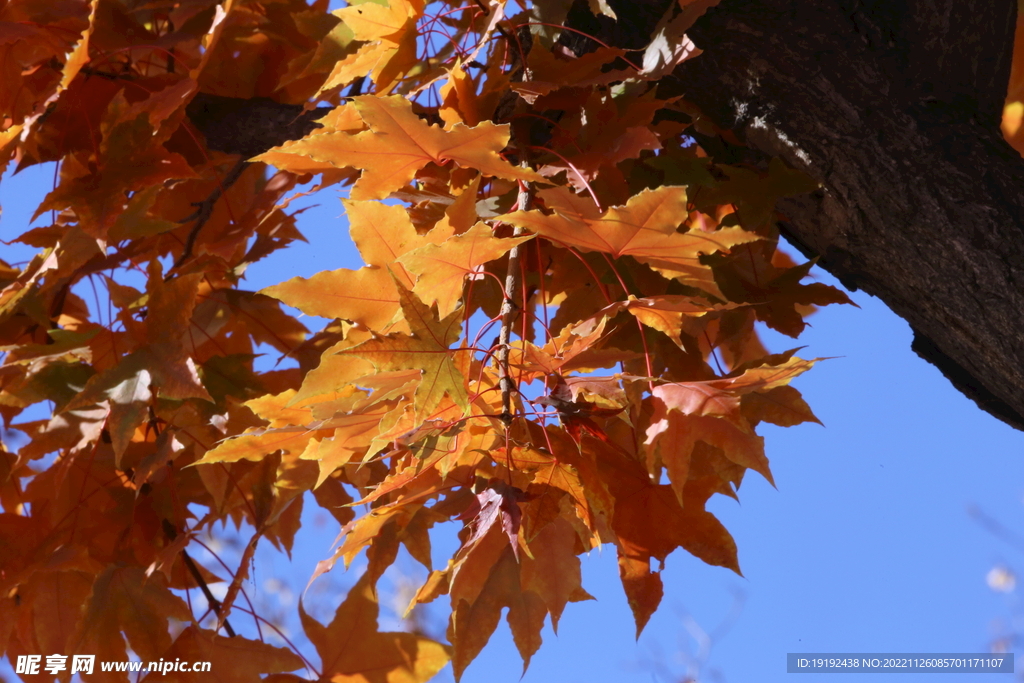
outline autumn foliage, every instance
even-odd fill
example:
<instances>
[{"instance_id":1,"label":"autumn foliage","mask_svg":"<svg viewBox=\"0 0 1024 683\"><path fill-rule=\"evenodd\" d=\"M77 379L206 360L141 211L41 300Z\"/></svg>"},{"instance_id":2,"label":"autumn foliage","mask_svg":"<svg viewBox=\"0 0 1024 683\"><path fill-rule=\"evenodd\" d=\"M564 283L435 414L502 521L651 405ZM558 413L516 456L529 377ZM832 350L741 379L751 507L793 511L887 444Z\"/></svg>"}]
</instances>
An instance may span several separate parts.
<instances>
[{"instance_id":1,"label":"autumn foliage","mask_svg":"<svg viewBox=\"0 0 1024 683\"><path fill-rule=\"evenodd\" d=\"M327 1L9 0L0 4L2 162L24 166L59 161L59 176L36 214L47 220L16 239L39 253L27 264L0 263L0 414L28 440L0 457L0 645L7 655L94 653L103 658L211 660L219 679L425 682L451 660L457 678L486 644L504 611L524 663L538 650L543 623L556 624L569 603L588 599L578 557L604 543L613 546L638 633L660 604L660 565L676 548L739 573L736 545L704 504L714 494L735 497L748 469L772 481L758 424L790 426L816 418L789 382L814 364L789 352L771 354L760 344L757 323L796 338L813 306L848 300L834 288L804 281L809 269L777 251L776 198L814 189L805 177L776 161L765 167L720 164L708 152L724 133L681 98L661 99L658 84L682 60L701 57L683 33L706 3L683 0L670 10L648 50L570 49L563 43L558 3L364 1L329 13ZM229 622L245 618L239 597L258 543L290 551L304 504L323 506L343 526L335 551L316 572L339 571L364 552L368 565L327 626L298 609L313 655L234 635ZM327 202L339 194L364 267L326 271L254 292L246 290L245 267L302 238L287 205L299 186L311 181ZM316 129L250 159L220 151L186 109L201 94L322 107ZM412 603L450 602L447 644L413 633L378 632L376 583L402 548L432 571ZM196 536L227 520L252 534L238 567L202 566L187 554ZM462 544L443 567L431 564L431 530L455 524ZM277 370L254 364L258 346L281 354ZM18 420L35 403L53 407L48 420ZM332 320L320 331L308 332L296 312ZM127 674L96 671L85 680L125 680ZM224 600L213 601L207 587L224 581Z\"/></svg>"}]
</instances>

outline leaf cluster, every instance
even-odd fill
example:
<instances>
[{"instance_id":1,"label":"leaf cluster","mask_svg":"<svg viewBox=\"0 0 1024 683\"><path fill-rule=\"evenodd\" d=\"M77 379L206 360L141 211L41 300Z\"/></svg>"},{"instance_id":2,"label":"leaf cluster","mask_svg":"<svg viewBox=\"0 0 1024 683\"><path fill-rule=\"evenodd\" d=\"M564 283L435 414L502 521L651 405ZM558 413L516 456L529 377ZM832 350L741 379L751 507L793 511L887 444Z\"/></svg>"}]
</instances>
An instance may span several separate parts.
<instances>
[{"instance_id":1,"label":"leaf cluster","mask_svg":"<svg viewBox=\"0 0 1024 683\"><path fill-rule=\"evenodd\" d=\"M789 426L817 419L789 381L814 365L789 353L769 355L755 331L758 322L796 338L813 306L849 301L831 286L803 282L809 269L779 252L774 200L814 188L804 176L775 162L763 168L716 163L698 142L725 135L682 99L658 97L658 82L698 53L683 35L701 2L674 5L646 53L607 48L576 55L560 44L557 5L370 0L328 13L326 2L27 0L0 7L0 49L5 50L0 161L24 166L59 161L59 178L36 212L50 222L16 238L40 251L29 264L0 264L0 416L27 436L25 445L0 452L0 645L7 656L93 652L102 658L211 660L221 679L286 681L304 664L320 681L426 681L450 661L459 678L505 615L525 666L569 603L585 600L579 555L611 543L639 634L662 598L660 567L676 548L739 573L735 542L704 505L715 494L735 497L748 469L772 481L759 423ZM368 566L326 627L299 608L302 625L320 660L315 666L291 650L234 635L229 623L259 542L291 553L303 506L316 503L343 526L335 551L316 575L365 553ZM299 185L317 179L316 191L338 188L364 267L326 271L254 292L244 289L246 267L303 238L287 205ZM185 113L196 93L334 106L311 133L247 159L214 150ZM403 549L431 572L408 607L443 599L451 605L446 644L416 633L379 633L376 583ZM238 568L201 566L186 550L224 522L253 530ZM459 548L437 568L430 533L444 523L459 527ZM313 334L290 312L295 310L332 321ZM261 348L291 360L281 370L255 362ZM39 403L50 408L46 419L18 420ZM84 679L124 680L125 674L97 672ZM219 581L228 586L220 602L207 589Z\"/></svg>"}]
</instances>

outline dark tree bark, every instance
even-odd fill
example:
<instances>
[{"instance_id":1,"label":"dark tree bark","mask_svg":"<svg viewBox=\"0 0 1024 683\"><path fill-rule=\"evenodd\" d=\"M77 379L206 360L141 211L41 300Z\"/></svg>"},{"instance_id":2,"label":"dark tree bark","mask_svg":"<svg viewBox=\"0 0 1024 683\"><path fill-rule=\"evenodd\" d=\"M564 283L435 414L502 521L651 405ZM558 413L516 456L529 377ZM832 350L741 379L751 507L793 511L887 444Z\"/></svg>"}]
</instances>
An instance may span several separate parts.
<instances>
[{"instance_id":1,"label":"dark tree bark","mask_svg":"<svg viewBox=\"0 0 1024 683\"><path fill-rule=\"evenodd\" d=\"M914 350L938 367L957 388L991 414L1024 430L1024 161L1002 138L999 125L1012 52L1017 0L724 0L698 21L689 35L705 53L681 66L662 86L668 94L682 94L722 126L733 129L758 156L777 156L819 181L820 191L780 203L783 231L794 244L850 288L863 290L882 299L915 330ZM626 49L642 48L668 0L612 0L621 22L590 16L586 0L577 0L566 23ZM586 44L573 37L575 51L585 51Z\"/></svg>"},{"instance_id":2,"label":"dark tree bark","mask_svg":"<svg viewBox=\"0 0 1024 683\"><path fill-rule=\"evenodd\" d=\"M232 154L239 154L247 159L258 155L289 140L298 140L320 126L314 121L327 114L331 108L320 108L305 112L303 106L279 103L267 98L242 99L198 93L188 105L186 111L191 121L205 135L209 149Z\"/></svg>"},{"instance_id":3,"label":"dark tree bark","mask_svg":"<svg viewBox=\"0 0 1024 683\"><path fill-rule=\"evenodd\" d=\"M956 387L990 413L1016 427L1024 428L1024 162L1002 138L999 126L1010 71L1017 0L909 0L905 1L725 0L699 20L689 35L705 53L677 70L679 90L717 122L736 131L751 146L803 170L822 184L819 192L781 202L786 237L846 285L878 296L914 328L914 351L937 366Z\"/></svg>"}]
</instances>

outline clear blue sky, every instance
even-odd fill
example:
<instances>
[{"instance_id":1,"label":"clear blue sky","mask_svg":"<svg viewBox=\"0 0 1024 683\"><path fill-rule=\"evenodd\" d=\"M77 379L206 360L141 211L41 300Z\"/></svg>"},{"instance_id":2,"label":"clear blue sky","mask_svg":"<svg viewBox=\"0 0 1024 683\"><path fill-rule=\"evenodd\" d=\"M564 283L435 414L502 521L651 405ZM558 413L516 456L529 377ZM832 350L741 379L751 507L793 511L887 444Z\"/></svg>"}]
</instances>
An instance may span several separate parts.
<instances>
[{"instance_id":1,"label":"clear blue sky","mask_svg":"<svg viewBox=\"0 0 1024 683\"><path fill-rule=\"evenodd\" d=\"M996 593L986 585L986 574L999 563L1024 571L1024 556L971 520L966 510L973 504L1024 537L1024 436L985 414L954 390L938 371L910 352L910 328L877 300L855 292L860 309L834 306L815 315L802 341L804 357L835 356L795 382L826 427L763 428L778 491L752 473L740 491L740 503L717 496L709 505L736 537L745 578L703 565L680 551L669 558L665 572L666 598L639 641L618 581L614 548L583 558L584 586L599 600L568 606L556 638L547 627L544 644L524 678L508 629L503 625L463 679L466 683L617 682L681 683L689 672L701 681L755 682L840 680L834 675L786 675L786 652L984 652L996 637L1023 627L1017 593ZM321 206L301 214L299 226L310 240L253 267L246 277L252 289L325 269L357 266L335 189L316 197ZM263 611L290 613L316 562L327 556L338 525L309 505L293 562L262 549L249 591ZM52 184L52 165L0 182L0 238L8 241L26 228L29 214ZM351 580L340 568L314 585L305 597L309 612L322 619L329 618ZM383 588L382 602L392 602L404 582L423 578L423 572L407 561ZM936 676L873 675L871 682L931 680ZM435 564L443 567L455 530L437 544ZM433 610L426 622L443 634L445 610ZM773 351L793 347L791 340L770 335ZM236 613L232 618L242 632L251 633L251 621ZM710 652L704 653L694 636L702 631L710 636ZM4 259L19 260L17 247L0 246ZM386 629L398 626L393 616L383 615ZM991 675L980 680L1011 680L1009 675ZM451 681L450 668L436 680ZM303 643L291 619L292 636Z\"/></svg>"}]
</instances>

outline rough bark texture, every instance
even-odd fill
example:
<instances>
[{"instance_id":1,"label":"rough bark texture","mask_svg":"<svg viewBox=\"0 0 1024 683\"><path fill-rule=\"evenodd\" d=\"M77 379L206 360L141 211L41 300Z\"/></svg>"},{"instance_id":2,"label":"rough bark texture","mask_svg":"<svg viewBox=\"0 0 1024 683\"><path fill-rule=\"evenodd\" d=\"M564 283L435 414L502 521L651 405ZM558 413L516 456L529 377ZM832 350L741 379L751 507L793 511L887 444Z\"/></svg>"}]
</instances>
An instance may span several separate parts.
<instances>
[{"instance_id":1,"label":"rough bark texture","mask_svg":"<svg viewBox=\"0 0 1024 683\"><path fill-rule=\"evenodd\" d=\"M320 108L305 112L302 105L282 104L266 98L242 99L198 93L187 106L187 113L191 121L206 136L209 149L234 154L240 154L247 159L260 154L287 141L300 139L320 126L314 122L328 113L331 108Z\"/></svg>"},{"instance_id":2,"label":"rough bark texture","mask_svg":"<svg viewBox=\"0 0 1024 683\"><path fill-rule=\"evenodd\" d=\"M682 94L720 124L736 131L758 154L778 156L822 183L819 192L783 202L784 230L791 241L849 287L877 295L915 330L914 348L982 408L1017 428L1024 428L1024 162L1002 139L999 123L1011 59L1017 0L724 0L698 21L689 35L705 53L683 65L662 87ZM566 24L632 50L643 46L668 0L611 0L620 24L588 15L586 0L576 0ZM259 101L252 137L217 148L254 155L311 125L295 109L280 109L292 128L284 137L267 133L270 104ZM249 129L235 109L215 110L223 103L208 103L194 119L209 139L235 138L240 127Z\"/></svg>"},{"instance_id":3,"label":"rough bark texture","mask_svg":"<svg viewBox=\"0 0 1024 683\"><path fill-rule=\"evenodd\" d=\"M676 71L683 94L717 122L734 130L754 147L806 171L823 185L821 191L781 203L787 237L848 286L877 295L915 330L914 350L937 366L955 386L989 412L1020 429L1024 422L1024 159L1002 139L999 123L1008 80L1017 0L913 0L898 3L808 0L724 1L699 21L689 35L705 53Z\"/></svg>"}]
</instances>

